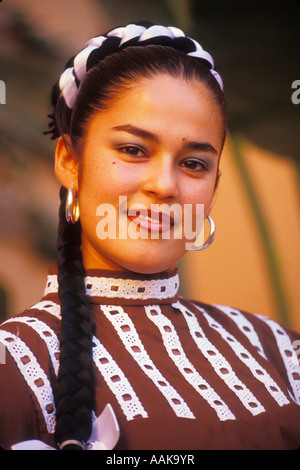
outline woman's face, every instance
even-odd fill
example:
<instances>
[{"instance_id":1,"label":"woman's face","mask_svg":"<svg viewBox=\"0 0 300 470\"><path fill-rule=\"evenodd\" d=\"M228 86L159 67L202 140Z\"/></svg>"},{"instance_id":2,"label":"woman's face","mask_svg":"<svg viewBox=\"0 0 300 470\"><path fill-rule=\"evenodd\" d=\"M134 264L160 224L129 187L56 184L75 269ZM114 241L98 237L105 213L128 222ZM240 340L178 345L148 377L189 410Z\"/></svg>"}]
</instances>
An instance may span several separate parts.
<instances>
[{"instance_id":1,"label":"woman's face","mask_svg":"<svg viewBox=\"0 0 300 470\"><path fill-rule=\"evenodd\" d=\"M85 268L96 268L133 271L143 273L154 273L174 268L177 262L185 254L187 241L184 224L190 223L189 230L195 229L196 204L204 204L204 217L209 214L218 174L218 161L222 144L222 122L218 106L205 87L195 81L190 81L165 75L160 75L154 78L142 80L121 95L107 110L96 113L88 124L82 154L79 160L77 177L82 235L82 249ZM193 226L185 213L184 207L193 208ZM172 206L176 212L169 211Z\"/></svg>"}]
</instances>

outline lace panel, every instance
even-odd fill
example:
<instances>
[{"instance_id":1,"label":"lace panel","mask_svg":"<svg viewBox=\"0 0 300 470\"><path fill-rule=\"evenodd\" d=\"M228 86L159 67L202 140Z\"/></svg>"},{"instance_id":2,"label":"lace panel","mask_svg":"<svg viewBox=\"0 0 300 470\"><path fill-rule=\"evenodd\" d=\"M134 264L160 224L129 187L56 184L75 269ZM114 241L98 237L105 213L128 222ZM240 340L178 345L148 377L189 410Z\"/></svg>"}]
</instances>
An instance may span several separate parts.
<instances>
[{"instance_id":1,"label":"lace panel","mask_svg":"<svg viewBox=\"0 0 300 470\"><path fill-rule=\"evenodd\" d=\"M96 337L93 337L93 353L94 361L98 369L115 395L128 420L138 417L146 417L148 416L128 381L118 366ZM36 331L42 340L46 343L56 376L58 374L59 364L59 342L57 337L53 331L44 323L32 317L19 317L7 320L5 323L19 322L23 323L32 328Z\"/></svg>"},{"instance_id":2,"label":"lace panel","mask_svg":"<svg viewBox=\"0 0 300 470\"><path fill-rule=\"evenodd\" d=\"M44 297L45 296L51 293L57 293L58 291L58 286L57 275L48 275L47 277L47 281L44 293Z\"/></svg>"},{"instance_id":3,"label":"lace panel","mask_svg":"<svg viewBox=\"0 0 300 470\"><path fill-rule=\"evenodd\" d=\"M31 307L29 308L32 310L36 309L41 311L45 311L49 313L59 319L61 319L60 310L61 312L60 305L55 303L51 301L49 301L45 300L47 301L42 301L38 303Z\"/></svg>"},{"instance_id":4,"label":"lace panel","mask_svg":"<svg viewBox=\"0 0 300 470\"><path fill-rule=\"evenodd\" d=\"M140 417L147 418L148 416L135 392L123 372L116 363L110 354L100 342L97 338L93 337L93 353L94 361L99 371L110 389L115 396L125 416L128 421Z\"/></svg>"},{"instance_id":5,"label":"lace panel","mask_svg":"<svg viewBox=\"0 0 300 470\"><path fill-rule=\"evenodd\" d=\"M46 344L53 366L56 375L58 374L59 364L59 342L57 337L53 330L49 327L43 322L35 318L31 317L18 317L16 318L12 318L7 320L2 324L13 323L22 323L32 328L37 332L40 337Z\"/></svg>"},{"instance_id":6,"label":"lace panel","mask_svg":"<svg viewBox=\"0 0 300 470\"><path fill-rule=\"evenodd\" d=\"M147 316L159 329L165 346L169 356L173 361L187 382L191 384L196 391L202 396L215 411L221 421L232 419L235 419L235 417L226 404L215 391L196 370L184 353L181 343L172 323L165 316L161 314L161 309L157 306L145 307Z\"/></svg>"},{"instance_id":7,"label":"lace panel","mask_svg":"<svg viewBox=\"0 0 300 470\"><path fill-rule=\"evenodd\" d=\"M101 306L101 308L107 318L115 328L126 349L131 355L143 371L152 381L168 402L175 413L177 417L191 418L195 418L192 412L179 394L168 382L157 368L147 353L129 316L121 307L113 306Z\"/></svg>"},{"instance_id":8,"label":"lace panel","mask_svg":"<svg viewBox=\"0 0 300 470\"><path fill-rule=\"evenodd\" d=\"M36 358L28 347L21 339L9 332L0 329L0 341L4 344L14 360L28 385L35 395L41 408L46 424L49 433L54 433L55 427L55 406L51 386L47 376L36 360Z\"/></svg>"},{"instance_id":9,"label":"lace panel","mask_svg":"<svg viewBox=\"0 0 300 470\"><path fill-rule=\"evenodd\" d=\"M179 280L178 273L172 277L165 279L139 280L125 279L118 279L102 277L93 277L87 276L85 280L86 290L87 295L94 297L101 297L114 299L121 298L129 300L132 299L136 300L138 299L145 300L152 299L163 300L174 297L177 294L179 286ZM57 276L55 275L48 275L45 294L53 293L58 291Z\"/></svg>"},{"instance_id":10,"label":"lace panel","mask_svg":"<svg viewBox=\"0 0 300 470\"><path fill-rule=\"evenodd\" d=\"M192 336L199 349L209 362L219 377L223 380L230 390L232 390L239 399L245 408L254 416L259 414L265 411L264 407L254 395L240 379L236 375L228 361L208 339L200 326L196 317L191 311L178 302L178 303L172 305L181 311L186 321Z\"/></svg>"},{"instance_id":11,"label":"lace panel","mask_svg":"<svg viewBox=\"0 0 300 470\"><path fill-rule=\"evenodd\" d=\"M203 314L207 321L209 325L217 331L228 344L235 353L240 360L248 367L254 377L263 384L269 393L272 397L277 403L280 407L285 405L289 403L289 401L278 385L267 372L256 360L246 348L220 324L201 308L197 307Z\"/></svg>"},{"instance_id":12,"label":"lace panel","mask_svg":"<svg viewBox=\"0 0 300 470\"><path fill-rule=\"evenodd\" d=\"M247 337L250 342L265 359L267 359L260 341L252 323L238 310L227 306L213 305L220 310L233 320L243 334ZM197 309L199 307L196 305Z\"/></svg>"},{"instance_id":13,"label":"lace panel","mask_svg":"<svg viewBox=\"0 0 300 470\"><path fill-rule=\"evenodd\" d=\"M266 323L272 331L276 340L277 344L279 350L285 366L288 376L289 381L291 385L294 397L296 403L300 404L300 367L299 360L294 349L290 339L288 335L280 325L276 322L270 319L260 315L256 314L256 316Z\"/></svg>"}]
</instances>

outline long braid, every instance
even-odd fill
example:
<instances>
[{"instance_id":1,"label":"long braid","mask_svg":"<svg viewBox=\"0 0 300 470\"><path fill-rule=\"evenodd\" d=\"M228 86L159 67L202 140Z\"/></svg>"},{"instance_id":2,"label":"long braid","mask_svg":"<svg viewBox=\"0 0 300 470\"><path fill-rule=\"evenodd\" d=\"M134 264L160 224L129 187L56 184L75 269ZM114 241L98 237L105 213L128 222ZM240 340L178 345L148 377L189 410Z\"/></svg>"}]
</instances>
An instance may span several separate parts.
<instances>
[{"instance_id":1,"label":"long braid","mask_svg":"<svg viewBox=\"0 0 300 470\"><path fill-rule=\"evenodd\" d=\"M57 245L58 251L58 272L59 296L62 317L60 339L60 366L55 394L57 414L56 433L57 442L61 445L65 441L73 440L85 443L91 434L92 412L94 408L94 391L92 347L93 324L85 291L84 277L85 273L82 261L81 248L81 227L79 221L75 225L67 223L65 216L65 208L66 192L65 188L61 188L60 194L61 202L59 213L59 224ZM63 448L72 450L80 447L73 445L67 445Z\"/></svg>"}]
</instances>

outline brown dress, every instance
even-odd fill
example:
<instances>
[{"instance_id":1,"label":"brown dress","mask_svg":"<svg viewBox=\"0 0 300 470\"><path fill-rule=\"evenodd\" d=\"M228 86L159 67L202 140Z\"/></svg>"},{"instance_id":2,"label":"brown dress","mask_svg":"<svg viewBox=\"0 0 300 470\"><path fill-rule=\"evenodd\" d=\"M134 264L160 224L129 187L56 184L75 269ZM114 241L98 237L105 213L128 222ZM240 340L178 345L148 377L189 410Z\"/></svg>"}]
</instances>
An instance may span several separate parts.
<instances>
[{"instance_id":1,"label":"brown dress","mask_svg":"<svg viewBox=\"0 0 300 470\"><path fill-rule=\"evenodd\" d=\"M116 450L162 449L191 450L206 449L296 449L300 447L300 369L296 346L300 344L300 335L290 331L270 319L223 306L213 306L187 300L178 295L179 281L177 271L155 275L142 275L95 270L87 272L86 287L96 328L93 346L96 377L96 403L95 416L99 416L108 402L112 406L120 426L120 437ZM43 299L23 313L4 322L0 328L0 341L5 349L5 360L0 366L0 447L8 449L15 443L31 439L38 439L54 447L55 411L53 392L58 371L60 315L56 272L50 269Z\"/></svg>"}]
</instances>

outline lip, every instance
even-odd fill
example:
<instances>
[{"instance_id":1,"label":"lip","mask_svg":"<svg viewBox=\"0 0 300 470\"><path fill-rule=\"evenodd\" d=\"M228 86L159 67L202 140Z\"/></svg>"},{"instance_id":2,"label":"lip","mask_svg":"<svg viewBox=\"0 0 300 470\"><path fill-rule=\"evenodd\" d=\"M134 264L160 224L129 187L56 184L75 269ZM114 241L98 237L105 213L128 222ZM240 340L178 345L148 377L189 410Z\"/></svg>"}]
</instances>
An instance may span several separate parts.
<instances>
[{"instance_id":1,"label":"lip","mask_svg":"<svg viewBox=\"0 0 300 470\"><path fill-rule=\"evenodd\" d=\"M127 216L131 222L133 222L142 229L146 230L153 234L160 234L166 232L171 232L174 226L174 218L168 213L157 211L150 209L134 209L134 214L128 210Z\"/></svg>"}]
</instances>

